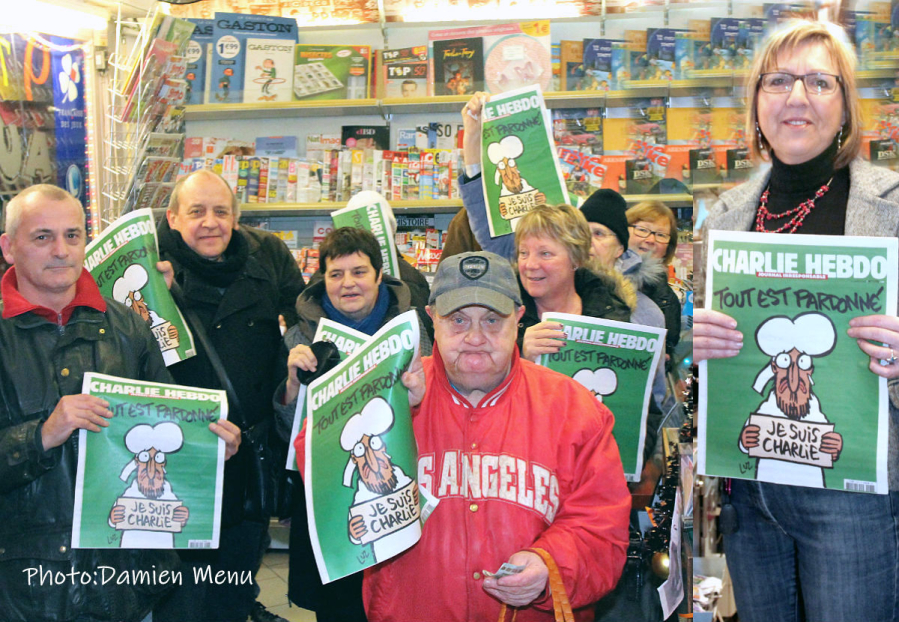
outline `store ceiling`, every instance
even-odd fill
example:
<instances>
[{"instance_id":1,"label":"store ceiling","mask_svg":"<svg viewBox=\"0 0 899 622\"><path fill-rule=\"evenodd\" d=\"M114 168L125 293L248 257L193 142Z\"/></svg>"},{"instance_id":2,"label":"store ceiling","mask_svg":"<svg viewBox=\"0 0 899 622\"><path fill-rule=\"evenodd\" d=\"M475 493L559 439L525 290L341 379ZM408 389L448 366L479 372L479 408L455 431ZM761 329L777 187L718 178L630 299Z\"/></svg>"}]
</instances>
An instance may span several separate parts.
<instances>
[{"instance_id":1,"label":"store ceiling","mask_svg":"<svg viewBox=\"0 0 899 622\"><path fill-rule=\"evenodd\" d=\"M68 0L67 5L72 8L82 8L94 12L99 10L107 13L110 17L114 18L118 13L120 6L123 18L140 18L145 17L157 4L157 0Z\"/></svg>"}]
</instances>

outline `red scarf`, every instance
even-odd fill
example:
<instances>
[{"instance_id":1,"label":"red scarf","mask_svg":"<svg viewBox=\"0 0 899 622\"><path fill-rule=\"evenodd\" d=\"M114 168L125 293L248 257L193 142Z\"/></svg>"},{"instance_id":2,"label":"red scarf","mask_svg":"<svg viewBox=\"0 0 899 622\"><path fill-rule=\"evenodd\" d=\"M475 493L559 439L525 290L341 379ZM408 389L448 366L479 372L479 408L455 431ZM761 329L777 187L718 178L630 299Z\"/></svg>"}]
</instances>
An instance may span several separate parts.
<instances>
[{"instance_id":1,"label":"red scarf","mask_svg":"<svg viewBox=\"0 0 899 622\"><path fill-rule=\"evenodd\" d=\"M106 302L103 298L94 280L88 271L83 268L80 276L76 283L76 293L74 298L59 314L54 310L29 302L18 290L18 283L14 265L4 275L0 283L0 297L3 301L2 319L8 319L25 313L31 312L53 323L67 324L76 307L83 306L95 309L101 312L106 312Z\"/></svg>"}]
</instances>

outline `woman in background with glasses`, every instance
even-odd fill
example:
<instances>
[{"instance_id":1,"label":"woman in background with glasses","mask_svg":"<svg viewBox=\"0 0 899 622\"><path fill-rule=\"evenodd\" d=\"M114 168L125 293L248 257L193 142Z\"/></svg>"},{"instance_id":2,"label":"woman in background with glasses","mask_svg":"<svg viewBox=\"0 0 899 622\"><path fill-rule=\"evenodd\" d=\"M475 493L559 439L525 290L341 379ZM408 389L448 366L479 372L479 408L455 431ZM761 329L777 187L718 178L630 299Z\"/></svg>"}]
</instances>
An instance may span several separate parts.
<instances>
[{"instance_id":1,"label":"woman in background with glasses","mask_svg":"<svg viewBox=\"0 0 899 622\"><path fill-rule=\"evenodd\" d=\"M672 262L677 246L677 223L674 213L662 202L653 200L639 203L628 209L626 213L629 233L629 249L638 253L642 256L661 260L666 267ZM682 306L680 300L667 282L656 283L645 282L640 290L656 303L663 312L667 331L666 338L666 360L669 365L674 349L680 339Z\"/></svg>"},{"instance_id":2,"label":"woman in background with glasses","mask_svg":"<svg viewBox=\"0 0 899 622\"><path fill-rule=\"evenodd\" d=\"M862 125L855 75L855 54L843 31L833 24L797 21L775 31L758 52L747 80L747 129L755 156L771 162L771 168L722 195L704 222L704 232L712 229L800 234L895 236L899 233L899 174L873 166L859 157ZM899 493L899 468L895 457L899 384L890 382L889 495L862 494L732 479L731 506L723 509L734 520L722 521L725 549L741 622L766 620L824 622L899 619ZM870 371L888 379L899 377L894 351L899 351L899 319L884 314L853 318L848 334L870 358ZM694 360L739 356L744 337L730 316L697 307L694 326ZM704 295L705 247L700 247L698 297Z\"/></svg>"}]
</instances>

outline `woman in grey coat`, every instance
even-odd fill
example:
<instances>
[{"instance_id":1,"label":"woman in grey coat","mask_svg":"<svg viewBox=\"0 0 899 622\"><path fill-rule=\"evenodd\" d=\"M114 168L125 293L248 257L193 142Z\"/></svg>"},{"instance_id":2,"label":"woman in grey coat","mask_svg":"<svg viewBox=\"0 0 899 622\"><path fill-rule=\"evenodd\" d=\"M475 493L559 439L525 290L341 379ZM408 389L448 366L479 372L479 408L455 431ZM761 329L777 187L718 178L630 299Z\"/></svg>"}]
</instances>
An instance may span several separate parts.
<instances>
[{"instance_id":1,"label":"woman in grey coat","mask_svg":"<svg viewBox=\"0 0 899 622\"><path fill-rule=\"evenodd\" d=\"M854 73L855 55L843 32L831 23L792 22L775 32L759 51L747 80L748 128L754 154L772 162L772 166L749 181L721 195L704 223L704 234L713 229L804 234L895 236L899 233L899 174L875 167L858 157L861 144L861 118ZM899 319L882 314L852 318L848 334L870 358L870 371L890 380L890 495L861 494L733 479L724 544L741 620L818 621L899 620L899 472L895 461L899 366L895 354L899 349ZM694 361L739 356L744 339L730 315L697 307L694 320ZM704 293L705 253L700 251L698 294ZM822 448L822 452L839 452L839 447Z\"/></svg>"}]
</instances>

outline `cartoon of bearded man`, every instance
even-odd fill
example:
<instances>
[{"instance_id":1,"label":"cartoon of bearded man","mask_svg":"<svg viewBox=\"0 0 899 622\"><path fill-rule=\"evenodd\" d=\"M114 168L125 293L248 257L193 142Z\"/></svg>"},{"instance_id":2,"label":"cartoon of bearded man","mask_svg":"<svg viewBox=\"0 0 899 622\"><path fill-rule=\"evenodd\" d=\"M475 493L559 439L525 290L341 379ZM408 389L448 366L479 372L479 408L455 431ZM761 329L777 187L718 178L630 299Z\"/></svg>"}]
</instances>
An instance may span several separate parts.
<instances>
[{"instance_id":1,"label":"cartoon of bearded man","mask_svg":"<svg viewBox=\"0 0 899 622\"><path fill-rule=\"evenodd\" d=\"M756 332L756 341L759 349L772 358L758 374L753 385L754 390L763 395L766 386L773 380L774 386L766 400L760 404L755 414L813 423L829 423L813 390L814 358L830 355L836 345L836 330L828 316L813 312L800 314L793 319L783 316L771 317L760 325ZM825 487L823 468L814 465L794 463L770 458L759 458L755 478L768 482L819 487ZM822 434L819 452L830 454L836 462L842 449L842 436L834 431ZM759 445L759 426L746 423L740 433L740 449L745 453Z\"/></svg>"},{"instance_id":2,"label":"cartoon of bearded man","mask_svg":"<svg viewBox=\"0 0 899 622\"><path fill-rule=\"evenodd\" d=\"M361 412L351 417L341 432L340 445L351 454L344 473L343 485L351 489L354 471L359 473L359 480L353 503L357 505L399 490L408 485L412 480L400 467L393 464L381 436L393 426L394 420L393 408L382 398L378 397L368 402ZM348 526L350 540L359 545L367 530L363 517L350 515ZM390 556L378 551L395 551L388 541L398 535L399 531L376 540L372 544L375 560L380 561ZM418 505L417 492L415 487L415 505Z\"/></svg>"}]
</instances>

